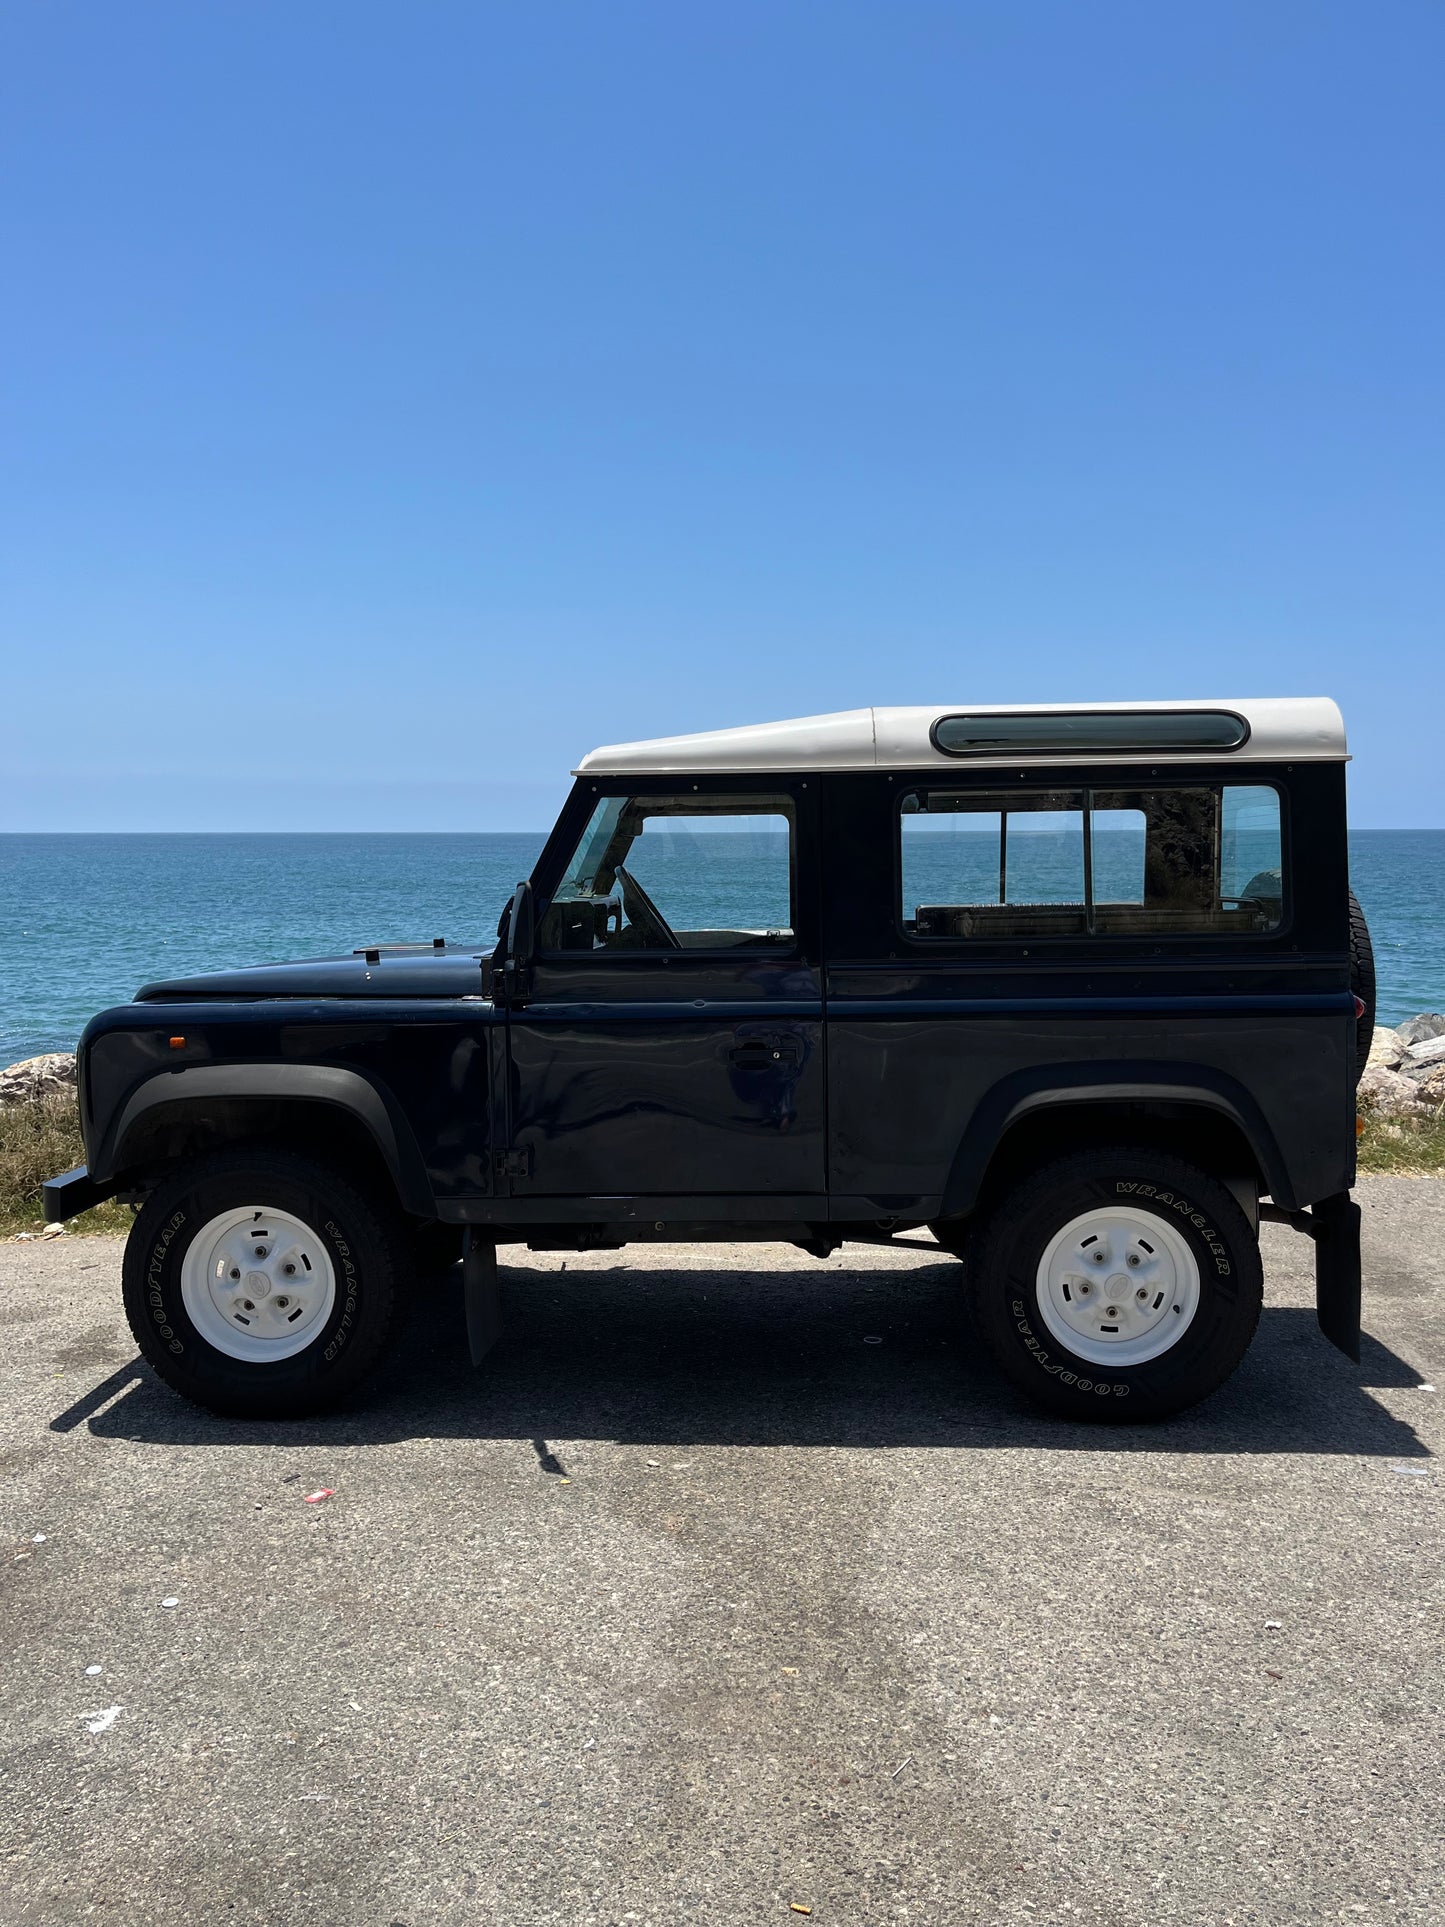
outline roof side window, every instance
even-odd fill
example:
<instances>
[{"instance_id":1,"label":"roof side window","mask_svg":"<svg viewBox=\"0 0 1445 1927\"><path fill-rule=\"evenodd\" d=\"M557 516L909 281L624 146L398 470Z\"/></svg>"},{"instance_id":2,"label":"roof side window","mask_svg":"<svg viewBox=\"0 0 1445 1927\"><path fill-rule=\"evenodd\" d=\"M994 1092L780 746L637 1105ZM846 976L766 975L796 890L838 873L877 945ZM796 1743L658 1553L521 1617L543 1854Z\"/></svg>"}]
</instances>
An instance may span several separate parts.
<instances>
[{"instance_id":1,"label":"roof side window","mask_svg":"<svg viewBox=\"0 0 1445 1927\"><path fill-rule=\"evenodd\" d=\"M1229 710L1168 712L1091 710L1076 712L982 712L946 716L935 722L931 734L935 747L946 755L995 757L1014 752L1037 755L1189 750L1212 753L1240 748L1249 740L1249 726L1243 717Z\"/></svg>"},{"instance_id":2,"label":"roof side window","mask_svg":"<svg viewBox=\"0 0 1445 1927\"><path fill-rule=\"evenodd\" d=\"M539 947L543 952L588 951L613 952L791 950L794 946L795 811L790 798L774 796L700 795L683 796L608 796L598 802L539 925Z\"/></svg>"},{"instance_id":3,"label":"roof side window","mask_svg":"<svg viewBox=\"0 0 1445 1927\"><path fill-rule=\"evenodd\" d=\"M900 799L900 918L905 935L923 940L978 940L1080 936L1263 934L1279 928L1284 913L1279 795L1261 784L1017 794L918 789Z\"/></svg>"}]
</instances>

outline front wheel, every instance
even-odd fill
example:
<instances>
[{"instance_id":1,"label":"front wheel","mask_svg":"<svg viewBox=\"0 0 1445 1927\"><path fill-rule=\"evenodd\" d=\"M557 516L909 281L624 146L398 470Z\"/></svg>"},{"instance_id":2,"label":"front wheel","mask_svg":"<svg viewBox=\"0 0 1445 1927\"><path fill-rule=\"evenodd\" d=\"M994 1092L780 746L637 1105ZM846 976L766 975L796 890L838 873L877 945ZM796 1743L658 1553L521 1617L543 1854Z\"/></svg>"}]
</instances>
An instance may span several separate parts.
<instances>
[{"instance_id":1,"label":"front wheel","mask_svg":"<svg viewBox=\"0 0 1445 1927\"><path fill-rule=\"evenodd\" d=\"M1118 1423L1162 1418L1193 1405L1213 1392L1236 1368L1256 1330L1262 1299L1262 1272L1257 1241L1239 1205L1225 1186L1182 1159L1120 1145L1076 1154L1040 1169L995 1205L974 1244L971 1263L978 1319L990 1348L1006 1375L1033 1400L1071 1418Z\"/></svg>"},{"instance_id":2,"label":"front wheel","mask_svg":"<svg viewBox=\"0 0 1445 1927\"><path fill-rule=\"evenodd\" d=\"M131 1228L123 1265L123 1296L130 1327L145 1358L167 1383L198 1404L234 1417L291 1418L325 1409L356 1390L385 1352L407 1254L398 1222L366 1201L345 1177L327 1167L290 1153L239 1150L200 1160L178 1172L154 1191Z\"/></svg>"}]
</instances>

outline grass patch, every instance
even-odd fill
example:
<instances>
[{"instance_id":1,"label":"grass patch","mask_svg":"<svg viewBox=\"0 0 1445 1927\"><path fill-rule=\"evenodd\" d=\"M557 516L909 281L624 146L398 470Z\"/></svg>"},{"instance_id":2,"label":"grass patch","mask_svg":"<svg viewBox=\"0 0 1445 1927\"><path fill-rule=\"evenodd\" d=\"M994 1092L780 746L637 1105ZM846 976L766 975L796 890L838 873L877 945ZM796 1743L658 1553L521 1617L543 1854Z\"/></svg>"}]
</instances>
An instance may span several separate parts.
<instances>
[{"instance_id":1,"label":"grass patch","mask_svg":"<svg viewBox=\"0 0 1445 1927\"><path fill-rule=\"evenodd\" d=\"M1394 1120L1368 1115L1358 1147L1358 1167L1361 1174L1388 1174L1408 1176L1445 1176L1445 1117Z\"/></svg>"},{"instance_id":2,"label":"grass patch","mask_svg":"<svg viewBox=\"0 0 1445 1927\"><path fill-rule=\"evenodd\" d=\"M24 1230L38 1231L45 1228L40 1186L44 1180L85 1161L76 1100L73 1090L19 1105L0 1107L0 1236ZM133 1215L128 1207L110 1201L69 1222L69 1233L111 1233L128 1231Z\"/></svg>"}]
</instances>

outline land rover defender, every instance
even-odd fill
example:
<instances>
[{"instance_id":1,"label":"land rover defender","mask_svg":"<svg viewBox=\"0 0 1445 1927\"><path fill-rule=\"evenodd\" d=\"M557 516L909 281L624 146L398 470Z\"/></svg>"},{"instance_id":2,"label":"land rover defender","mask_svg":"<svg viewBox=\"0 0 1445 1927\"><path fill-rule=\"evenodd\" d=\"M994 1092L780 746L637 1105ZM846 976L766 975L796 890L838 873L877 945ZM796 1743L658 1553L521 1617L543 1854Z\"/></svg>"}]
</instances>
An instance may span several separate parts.
<instances>
[{"instance_id":1,"label":"land rover defender","mask_svg":"<svg viewBox=\"0 0 1445 1927\"><path fill-rule=\"evenodd\" d=\"M49 1182L46 1215L58 1221L112 1195L137 1207L124 1264L125 1307L142 1354L177 1391L224 1413L285 1417L350 1395L384 1358L420 1266L460 1261L474 1358L499 1332L496 1248L615 1249L638 1240L786 1240L821 1258L846 1241L911 1244L956 1256L978 1332L1018 1389L1070 1417L1132 1422L1172 1414L1218 1388L1249 1346L1261 1308L1260 1217L1282 1219L1315 1239L1319 1322L1329 1340L1358 1356L1360 1278L1354 1094L1372 1023L1373 965L1347 872L1344 726L1332 701L1297 699L1017 708L878 708L601 749L588 756L534 870L506 904L495 943L374 944L334 959L245 968L157 983L89 1023L79 1049L79 1087L87 1165Z\"/></svg>"}]
</instances>

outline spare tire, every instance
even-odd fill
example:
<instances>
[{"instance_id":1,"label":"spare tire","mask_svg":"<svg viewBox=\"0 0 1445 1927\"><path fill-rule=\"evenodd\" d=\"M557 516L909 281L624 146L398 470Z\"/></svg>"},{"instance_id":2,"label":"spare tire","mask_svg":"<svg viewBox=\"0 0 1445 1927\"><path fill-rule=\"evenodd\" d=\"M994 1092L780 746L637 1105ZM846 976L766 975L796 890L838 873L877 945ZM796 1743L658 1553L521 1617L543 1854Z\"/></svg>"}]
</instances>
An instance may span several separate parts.
<instances>
[{"instance_id":1,"label":"spare tire","mask_svg":"<svg viewBox=\"0 0 1445 1927\"><path fill-rule=\"evenodd\" d=\"M1351 889L1349 896L1350 962L1350 983L1352 991L1363 1007L1357 1020L1356 1039L1356 1082L1363 1073L1372 1043L1376 1009L1376 976L1371 936L1358 900Z\"/></svg>"}]
</instances>

